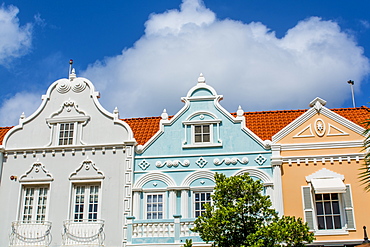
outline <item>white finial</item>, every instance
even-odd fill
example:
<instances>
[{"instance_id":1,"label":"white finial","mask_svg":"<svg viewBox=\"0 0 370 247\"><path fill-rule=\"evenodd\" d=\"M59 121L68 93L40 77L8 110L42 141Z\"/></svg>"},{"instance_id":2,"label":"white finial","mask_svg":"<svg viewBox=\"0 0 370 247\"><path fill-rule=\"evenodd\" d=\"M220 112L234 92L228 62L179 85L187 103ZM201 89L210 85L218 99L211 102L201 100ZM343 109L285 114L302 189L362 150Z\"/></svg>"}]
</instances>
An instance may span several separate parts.
<instances>
[{"instance_id":1,"label":"white finial","mask_svg":"<svg viewBox=\"0 0 370 247\"><path fill-rule=\"evenodd\" d=\"M309 106L315 108L317 112L320 112L322 107L326 105L326 101L318 97L317 97L312 101L310 102Z\"/></svg>"},{"instance_id":2,"label":"white finial","mask_svg":"<svg viewBox=\"0 0 370 247\"><path fill-rule=\"evenodd\" d=\"M24 112L22 112L21 116L20 114L20 119L25 119L25 117L26 117Z\"/></svg>"},{"instance_id":3,"label":"white finial","mask_svg":"<svg viewBox=\"0 0 370 247\"><path fill-rule=\"evenodd\" d=\"M244 112L240 105L239 106L237 112L237 116L239 117L243 117L244 113Z\"/></svg>"},{"instance_id":4,"label":"white finial","mask_svg":"<svg viewBox=\"0 0 370 247\"><path fill-rule=\"evenodd\" d=\"M76 76L75 69L73 68L70 75L69 74L69 78L71 81L76 78Z\"/></svg>"},{"instance_id":5,"label":"white finial","mask_svg":"<svg viewBox=\"0 0 370 247\"><path fill-rule=\"evenodd\" d=\"M119 111L117 107L116 106L113 112L114 118L116 120L120 119L119 118Z\"/></svg>"},{"instance_id":6,"label":"white finial","mask_svg":"<svg viewBox=\"0 0 370 247\"><path fill-rule=\"evenodd\" d=\"M119 113L119 111L117 107L116 106L113 112L113 114L114 114L118 115Z\"/></svg>"},{"instance_id":7,"label":"white finial","mask_svg":"<svg viewBox=\"0 0 370 247\"><path fill-rule=\"evenodd\" d=\"M206 83L205 78L201 72L200 75L198 78L198 83L205 83L205 81Z\"/></svg>"},{"instance_id":8,"label":"white finial","mask_svg":"<svg viewBox=\"0 0 370 247\"><path fill-rule=\"evenodd\" d=\"M164 109L162 115L161 113L162 120L168 120L168 115L166 111L166 109Z\"/></svg>"}]
</instances>

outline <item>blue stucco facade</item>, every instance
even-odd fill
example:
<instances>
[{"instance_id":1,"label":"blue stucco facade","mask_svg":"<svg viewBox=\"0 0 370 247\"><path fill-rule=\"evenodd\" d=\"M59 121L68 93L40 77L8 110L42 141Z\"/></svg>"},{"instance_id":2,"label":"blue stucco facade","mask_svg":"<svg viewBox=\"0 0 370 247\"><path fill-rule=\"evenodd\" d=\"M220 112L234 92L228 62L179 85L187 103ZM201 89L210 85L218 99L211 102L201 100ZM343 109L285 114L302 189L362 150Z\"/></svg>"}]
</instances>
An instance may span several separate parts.
<instances>
[{"instance_id":1,"label":"blue stucco facade","mask_svg":"<svg viewBox=\"0 0 370 247\"><path fill-rule=\"evenodd\" d=\"M272 153L268 142L261 139L245 127L244 111L239 107L235 117L223 108L219 103L223 96L216 93L215 89L205 83L204 77L201 75L196 86L190 89L186 97L181 98L185 105L179 112L169 120L166 112L163 113L159 131L145 144L137 148L134 167L133 196L133 215L128 226L133 235L129 240L133 244L173 243L175 247L190 238L195 242L202 242L198 235L190 231L199 208L196 202L201 197L207 197L215 185L213 176L216 172L231 176L248 172L253 177L262 181L265 186L265 193L274 197L273 169L270 162ZM153 199L158 200L153 204Z\"/></svg>"}]
</instances>

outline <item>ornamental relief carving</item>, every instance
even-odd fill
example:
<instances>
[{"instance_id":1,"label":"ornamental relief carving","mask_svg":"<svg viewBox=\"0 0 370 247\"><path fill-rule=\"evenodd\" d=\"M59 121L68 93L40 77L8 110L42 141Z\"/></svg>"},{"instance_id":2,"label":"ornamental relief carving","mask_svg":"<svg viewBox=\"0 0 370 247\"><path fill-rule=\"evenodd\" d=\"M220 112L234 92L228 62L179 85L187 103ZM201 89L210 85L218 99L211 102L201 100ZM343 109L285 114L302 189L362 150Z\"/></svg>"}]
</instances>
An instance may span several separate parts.
<instances>
[{"instance_id":1,"label":"ornamental relief carving","mask_svg":"<svg viewBox=\"0 0 370 247\"><path fill-rule=\"evenodd\" d=\"M76 80L70 81L66 80L62 80L57 84L56 88L57 92L61 93L59 94L64 94L68 92L72 89L73 92L78 93L84 91L87 85L85 81L81 80Z\"/></svg>"},{"instance_id":2,"label":"ornamental relief carving","mask_svg":"<svg viewBox=\"0 0 370 247\"><path fill-rule=\"evenodd\" d=\"M170 168L175 167L173 168L182 167L189 167L191 163L188 159L182 161L178 160L168 160L163 162L161 161L156 161L155 165L157 168L161 168L166 167ZM246 157L241 158L241 159L233 157L234 158L225 158L223 159L215 158L212 163L217 166L224 164L228 166L231 165L236 165L239 163L243 165L245 165L249 163L249 159ZM199 157L194 163L201 168L205 167L209 162L203 157ZM146 160L144 158L138 165L142 170L146 170L151 164ZM260 154L254 159L255 161L258 165L261 165L268 159L266 158Z\"/></svg>"},{"instance_id":3,"label":"ornamental relief carving","mask_svg":"<svg viewBox=\"0 0 370 247\"><path fill-rule=\"evenodd\" d=\"M305 127L292 138L298 138L313 137L318 136L316 137L333 136L343 136L350 135L338 127L333 125L334 124L327 123L322 119L321 118L317 118L313 124L309 124L309 125Z\"/></svg>"}]
</instances>

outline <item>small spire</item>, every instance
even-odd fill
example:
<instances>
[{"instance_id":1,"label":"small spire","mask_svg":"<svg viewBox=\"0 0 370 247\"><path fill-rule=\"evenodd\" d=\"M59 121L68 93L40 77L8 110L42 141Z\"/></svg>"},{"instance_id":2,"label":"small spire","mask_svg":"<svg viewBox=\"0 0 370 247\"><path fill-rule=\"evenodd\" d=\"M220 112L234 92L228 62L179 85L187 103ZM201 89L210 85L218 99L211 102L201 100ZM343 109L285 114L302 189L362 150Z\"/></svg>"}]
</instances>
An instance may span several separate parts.
<instances>
[{"instance_id":1,"label":"small spire","mask_svg":"<svg viewBox=\"0 0 370 247\"><path fill-rule=\"evenodd\" d=\"M244 113L244 112L240 105L239 106L237 112L237 116L239 117L243 117Z\"/></svg>"},{"instance_id":2,"label":"small spire","mask_svg":"<svg viewBox=\"0 0 370 247\"><path fill-rule=\"evenodd\" d=\"M166 109L164 109L162 115L161 113L162 120L168 120L168 115L166 111Z\"/></svg>"},{"instance_id":3,"label":"small spire","mask_svg":"<svg viewBox=\"0 0 370 247\"><path fill-rule=\"evenodd\" d=\"M20 114L20 119L25 119L25 117L26 117L24 112L22 112L21 116Z\"/></svg>"},{"instance_id":4,"label":"small spire","mask_svg":"<svg viewBox=\"0 0 370 247\"><path fill-rule=\"evenodd\" d=\"M76 78L76 76L75 69L73 68L70 75L69 74L69 78L71 81Z\"/></svg>"},{"instance_id":5,"label":"small spire","mask_svg":"<svg viewBox=\"0 0 370 247\"><path fill-rule=\"evenodd\" d=\"M200 73L200 76L198 78L198 83L205 83L206 81L204 75L203 77L203 73Z\"/></svg>"},{"instance_id":6,"label":"small spire","mask_svg":"<svg viewBox=\"0 0 370 247\"><path fill-rule=\"evenodd\" d=\"M114 114L118 115L119 113L119 111L117 107L116 106L113 112L113 114Z\"/></svg>"}]
</instances>

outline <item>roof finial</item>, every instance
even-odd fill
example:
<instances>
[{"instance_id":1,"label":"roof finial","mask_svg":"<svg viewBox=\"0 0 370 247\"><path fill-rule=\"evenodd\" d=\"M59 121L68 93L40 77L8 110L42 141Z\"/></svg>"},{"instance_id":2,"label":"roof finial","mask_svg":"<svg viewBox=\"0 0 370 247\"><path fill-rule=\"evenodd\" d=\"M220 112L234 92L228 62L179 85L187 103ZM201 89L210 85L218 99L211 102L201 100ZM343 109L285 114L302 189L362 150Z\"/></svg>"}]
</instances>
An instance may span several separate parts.
<instances>
[{"instance_id":1,"label":"roof finial","mask_svg":"<svg viewBox=\"0 0 370 247\"><path fill-rule=\"evenodd\" d=\"M200 72L200 76L198 78L198 83L205 83L206 82L204 77L202 72L201 74Z\"/></svg>"},{"instance_id":2,"label":"roof finial","mask_svg":"<svg viewBox=\"0 0 370 247\"><path fill-rule=\"evenodd\" d=\"M76 78L75 70L76 69L72 68L73 61L74 60L70 59L69 64L70 64L69 69L69 73L68 71L69 75L69 78L71 81Z\"/></svg>"},{"instance_id":3,"label":"roof finial","mask_svg":"<svg viewBox=\"0 0 370 247\"><path fill-rule=\"evenodd\" d=\"M166 109L164 109L162 114L161 115L162 120L168 120L168 113L167 115Z\"/></svg>"},{"instance_id":4,"label":"roof finial","mask_svg":"<svg viewBox=\"0 0 370 247\"><path fill-rule=\"evenodd\" d=\"M239 106L237 112L237 116L239 117L243 117L244 113L244 112L240 105Z\"/></svg>"}]
</instances>

